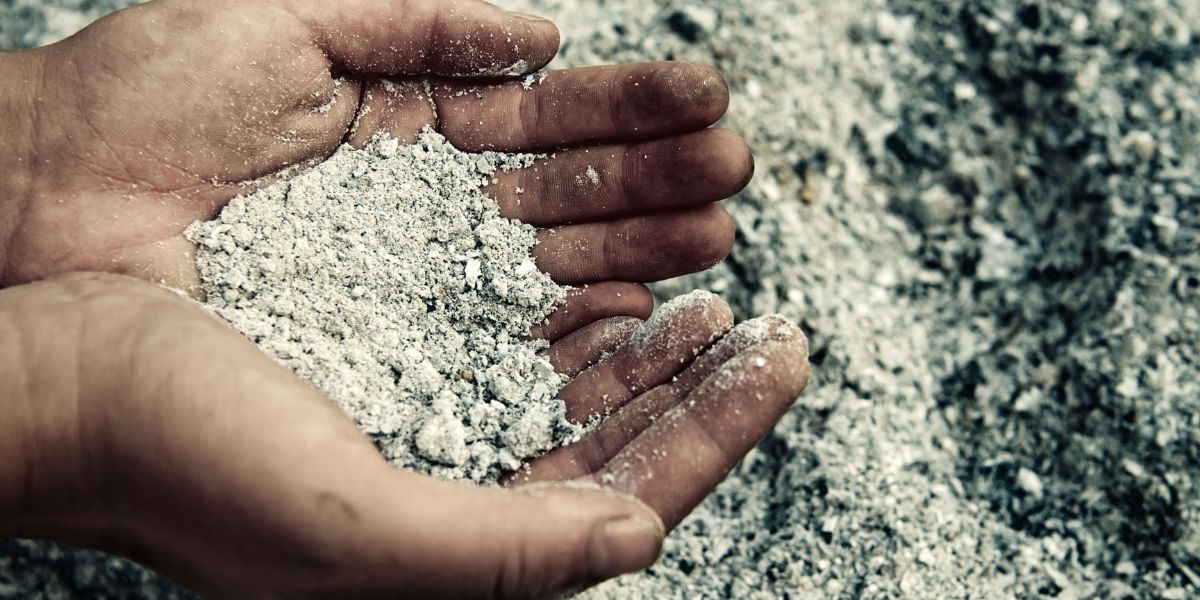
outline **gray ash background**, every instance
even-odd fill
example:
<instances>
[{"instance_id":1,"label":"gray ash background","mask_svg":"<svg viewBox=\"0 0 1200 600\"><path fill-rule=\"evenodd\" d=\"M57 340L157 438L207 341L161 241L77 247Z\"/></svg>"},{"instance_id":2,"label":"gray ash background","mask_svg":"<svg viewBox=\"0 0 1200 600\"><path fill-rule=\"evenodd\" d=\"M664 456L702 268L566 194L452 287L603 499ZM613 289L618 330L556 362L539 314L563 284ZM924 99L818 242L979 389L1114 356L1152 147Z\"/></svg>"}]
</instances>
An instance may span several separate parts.
<instances>
[{"instance_id":1,"label":"gray ash background","mask_svg":"<svg viewBox=\"0 0 1200 600\"><path fill-rule=\"evenodd\" d=\"M557 66L683 58L715 64L729 79L734 95L726 125L745 135L758 158L758 172L749 189L728 204L740 230L732 259L710 272L657 286L664 298L700 286L722 294L742 318L777 311L801 321L811 337L815 379L793 412L668 541L663 560L653 568L588 592L593 597L1191 598L1200 592L1200 4L1190 0L761 0L688 2L683 0L507 0L501 5L554 18L566 40ZM172 594L169 584L121 561L38 543L0 541L0 597L164 597ZM113 8L118 2L0 0L0 48L31 46L61 37Z\"/></svg>"}]
</instances>

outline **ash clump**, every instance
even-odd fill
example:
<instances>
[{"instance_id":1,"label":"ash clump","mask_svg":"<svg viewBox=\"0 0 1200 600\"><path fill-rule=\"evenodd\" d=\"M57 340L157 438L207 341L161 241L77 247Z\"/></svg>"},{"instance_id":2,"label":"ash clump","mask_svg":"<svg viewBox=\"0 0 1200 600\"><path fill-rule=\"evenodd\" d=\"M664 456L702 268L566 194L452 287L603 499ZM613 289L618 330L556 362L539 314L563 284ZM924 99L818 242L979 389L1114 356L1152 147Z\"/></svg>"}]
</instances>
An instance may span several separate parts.
<instances>
[{"instance_id":1,"label":"ash clump","mask_svg":"<svg viewBox=\"0 0 1200 600\"><path fill-rule=\"evenodd\" d=\"M194 224L186 233L198 246L198 260L207 305L256 342L260 348L331 397L370 435L392 464L448 478L490 483L525 460L577 435L555 394L565 381L538 352L545 344L523 338L565 299L565 290L536 268L530 253L536 239L533 227L501 217L497 204L481 191L496 172L530 165L534 155L465 154L452 147L443 137L427 129L412 146L381 135L360 151L345 146L327 161L295 177L231 202L215 221Z\"/></svg>"}]
</instances>

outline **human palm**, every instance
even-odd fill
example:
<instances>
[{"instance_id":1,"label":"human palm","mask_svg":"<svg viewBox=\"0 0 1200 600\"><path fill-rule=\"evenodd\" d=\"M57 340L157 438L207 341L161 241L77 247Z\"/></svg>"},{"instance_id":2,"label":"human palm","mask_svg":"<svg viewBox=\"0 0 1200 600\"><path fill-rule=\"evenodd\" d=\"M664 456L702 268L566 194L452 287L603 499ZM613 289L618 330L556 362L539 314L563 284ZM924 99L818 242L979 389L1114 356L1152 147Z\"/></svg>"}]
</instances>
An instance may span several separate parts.
<instances>
[{"instance_id":1,"label":"human palm","mask_svg":"<svg viewBox=\"0 0 1200 600\"><path fill-rule=\"evenodd\" d=\"M390 2L383 0L263 2L160 0L112 14L61 43L34 51L36 108L30 135L29 188L0 275L0 285L20 283L71 270L99 270L130 274L197 292L192 245L181 234L190 222L212 218L230 200L286 172L325 159L345 142L361 145L381 131L409 141L425 126L435 128L461 149L554 153L530 169L501 175L490 190L504 214L542 228L534 252L538 265L562 284L589 284L539 334L556 337L590 319L619 314L645 316L653 302L641 283L701 270L725 257L732 243L732 222L714 202L744 187L754 167L745 144L733 132L704 129L723 114L729 97L721 76L706 67L673 62L555 71L528 83L496 77L536 70L556 54L559 34L550 22L513 15L476 0Z\"/></svg>"}]
</instances>

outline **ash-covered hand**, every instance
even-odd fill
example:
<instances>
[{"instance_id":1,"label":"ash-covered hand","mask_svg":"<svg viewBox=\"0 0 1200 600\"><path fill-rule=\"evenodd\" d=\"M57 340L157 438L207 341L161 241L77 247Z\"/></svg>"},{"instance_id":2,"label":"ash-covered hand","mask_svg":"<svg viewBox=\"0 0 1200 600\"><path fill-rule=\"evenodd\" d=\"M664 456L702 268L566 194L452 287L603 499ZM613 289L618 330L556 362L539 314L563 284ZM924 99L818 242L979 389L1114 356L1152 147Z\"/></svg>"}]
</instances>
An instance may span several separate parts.
<instances>
[{"instance_id":1,"label":"ash-covered hand","mask_svg":"<svg viewBox=\"0 0 1200 600\"><path fill-rule=\"evenodd\" d=\"M360 146L381 131L409 141L425 126L433 127L461 149L554 153L534 168L501 176L491 190L505 214L542 228L535 254L539 266L562 284L589 284L538 334L552 339L598 317L649 314L651 295L639 284L699 270L724 259L732 245L732 221L715 202L742 189L754 168L746 144L730 131L704 129L721 117L729 101L725 82L713 69L685 63L659 63L564 70L520 78L548 63L558 50L559 33L551 22L506 12L478 0L262 0L157 0L107 16L65 41L29 52L0 55L6 90L0 103L0 221L0 288L70 271L103 271L129 274L199 293L192 246L181 233L190 222L211 219L233 196L249 193L291 167L310 165L331 155L344 141Z\"/></svg>"},{"instance_id":2,"label":"ash-covered hand","mask_svg":"<svg viewBox=\"0 0 1200 600\"><path fill-rule=\"evenodd\" d=\"M666 531L675 526L771 428L808 381L807 346L799 330L782 319L766 318L731 328L729 308L710 294L693 294L668 305L648 322L618 318L597 322L562 339L548 350L550 362L574 380L561 392L571 418L582 421L603 413L613 414L579 443L551 452L509 478L509 490L447 482L393 468L338 407L260 352L252 343L189 300L133 278L79 273L0 291L0 486L0 533L71 541L131 556L212 597L542 597L574 590L653 563Z\"/></svg>"}]
</instances>

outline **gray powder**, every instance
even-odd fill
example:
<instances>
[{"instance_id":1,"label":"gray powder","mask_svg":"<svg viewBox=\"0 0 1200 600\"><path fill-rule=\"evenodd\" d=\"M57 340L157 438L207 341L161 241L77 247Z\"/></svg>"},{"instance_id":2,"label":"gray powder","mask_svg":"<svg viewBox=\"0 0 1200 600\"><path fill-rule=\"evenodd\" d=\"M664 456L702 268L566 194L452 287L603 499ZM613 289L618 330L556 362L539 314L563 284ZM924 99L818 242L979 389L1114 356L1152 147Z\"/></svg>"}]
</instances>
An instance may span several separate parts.
<instances>
[{"instance_id":1,"label":"gray powder","mask_svg":"<svg viewBox=\"0 0 1200 600\"><path fill-rule=\"evenodd\" d=\"M529 166L534 155L467 154L457 151L442 136L427 130L409 147L381 135L361 151L346 146L321 165L229 204L216 221L194 224L186 233L199 246L197 258L209 306L257 343L259 347L331 397L370 435L391 463L447 478L489 482L526 459L576 437L579 430L565 420L563 403L555 397L564 380L537 351L546 344L522 338L564 300L566 291L537 269L529 252L536 241L533 227L500 217L497 205L481 191L497 170Z\"/></svg>"}]
</instances>

